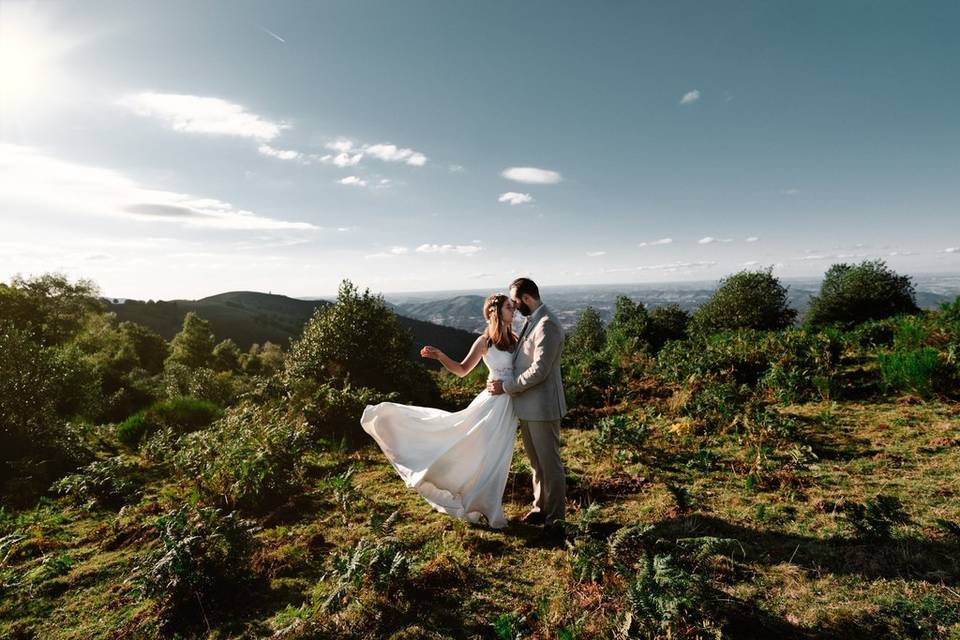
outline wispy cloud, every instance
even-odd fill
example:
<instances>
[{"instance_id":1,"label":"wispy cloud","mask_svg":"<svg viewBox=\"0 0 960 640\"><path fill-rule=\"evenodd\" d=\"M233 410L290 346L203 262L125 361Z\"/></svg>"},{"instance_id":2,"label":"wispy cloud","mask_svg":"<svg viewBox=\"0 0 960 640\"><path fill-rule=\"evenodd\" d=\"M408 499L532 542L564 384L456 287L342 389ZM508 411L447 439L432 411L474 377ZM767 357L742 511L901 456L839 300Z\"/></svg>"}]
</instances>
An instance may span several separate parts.
<instances>
[{"instance_id":1,"label":"wispy cloud","mask_svg":"<svg viewBox=\"0 0 960 640\"><path fill-rule=\"evenodd\" d=\"M29 147L0 143L0 209L10 210L27 206L77 215L109 215L130 219L158 221L192 227L246 230L319 229L315 225L304 222L289 222L245 210L218 199L149 188L114 170L72 163L55 158Z\"/></svg>"},{"instance_id":2,"label":"wispy cloud","mask_svg":"<svg viewBox=\"0 0 960 640\"><path fill-rule=\"evenodd\" d=\"M447 167L450 173L462 173L466 170L462 165L456 164L451 164Z\"/></svg>"},{"instance_id":3,"label":"wispy cloud","mask_svg":"<svg viewBox=\"0 0 960 640\"><path fill-rule=\"evenodd\" d=\"M605 251L592 251L586 253L586 256L591 257L600 257L605 255L608 253Z\"/></svg>"},{"instance_id":4,"label":"wispy cloud","mask_svg":"<svg viewBox=\"0 0 960 640\"><path fill-rule=\"evenodd\" d=\"M753 243L758 241L760 237L754 236L750 236L746 238L745 237L745 242L749 243Z\"/></svg>"},{"instance_id":5,"label":"wispy cloud","mask_svg":"<svg viewBox=\"0 0 960 640\"><path fill-rule=\"evenodd\" d=\"M218 98L183 94L168 94L148 92L126 95L118 101L119 105L140 116L152 118L164 123L174 131L215 135L235 136L260 140L272 140L291 125L286 123L272 121L247 110L244 106Z\"/></svg>"},{"instance_id":6,"label":"wispy cloud","mask_svg":"<svg viewBox=\"0 0 960 640\"><path fill-rule=\"evenodd\" d=\"M286 40L272 31L261 25L257 25L259 29L278 41L285 44Z\"/></svg>"},{"instance_id":7,"label":"wispy cloud","mask_svg":"<svg viewBox=\"0 0 960 640\"><path fill-rule=\"evenodd\" d=\"M530 194L513 192L507 192L500 195L497 202L506 203L513 205L518 205L533 202L534 198Z\"/></svg>"},{"instance_id":8,"label":"wispy cloud","mask_svg":"<svg viewBox=\"0 0 960 640\"><path fill-rule=\"evenodd\" d=\"M561 182L562 178L561 174L556 171L532 167L510 167L501 172L502 177L518 182L530 184L555 184Z\"/></svg>"},{"instance_id":9,"label":"wispy cloud","mask_svg":"<svg viewBox=\"0 0 960 640\"><path fill-rule=\"evenodd\" d=\"M482 247L474 244L470 245L434 244L422 244L416 248L416 252L422 254L446 254L473 255L482 251Z\"/></svg>"},{"instance_id":10,"label":"wispy cloud","mask_svg":"<svg viewBox=\"0 0 960 640\"><path fill-rule=\"evenodd\" d=\"M302 160L304 157L302 153L292 150L287 150L275 148L267 144L262 144L258 146L258 152L264 155L284 160Z\"/></svg>"},{"instance_id":11,"label":"wispy cloud","mask_svg":"<svg viewBox=\"0 0 960 640\"><path fill-rule=\"evenodd\" d=\"M392 246L389 250L372 254L365 257L370 258L394 258L400 256L409 254L411 250L407 247L401 246Z\"/></svg>"},{"instance_id":12,"label":"wispy cloud","mask_svg":"<svg viewBox=\"0 0 960 640\"><path fill-rule=\"evenodd\" d=\"M603 273L633 272L652 271L674 272L684 270L695 270L704 269L718 264L712 261L695 261L691 262L685 261L674 261L676 262L665 263L627 268L618 268L602 269Z\"/></svg>"},{"instance_id":13,"label":"wispy cloud","mask_svg":"<svg viewBox=\"0 0 960 640\"><path fill-rule=\"evenodd\" d=\"M732 242L732 239L728 238L716 238L707 236L709 237L704 237L698 240L698 244L726 243Z\"/></svg>"},{"instance_id":14,"label":"wispy cloud","mask_svg":"<svg viewBox=\"0 0 960 640\"><path fill-rule=\"evenodd\" d=\"M960 253L960 247L950 247L945 249L944 250L945 253Z\"/></svg>"},{"instance_id":15,"label":"wispy cloud","mask_svg":"<svg viewBox=\"0 0 960 640\"><path fill-rule=\"evenodd\" d=\"M800 190L796 188L788 188L782 189L779 193L786 196L794 196L799 194Z\"/></svg>"},{"instance_id":16,"label":"wispy cloud","mask_svg":"<svg viewBox=\"0 0 960 640\"><path fill-rule=\"evenodd\" d=\"M700 99L701 95L699 90L694 89L684 94L680 100L681 105L691 104L696 102Z\"/></svg>"},{"instance_id":17,"label":"wispy cloud","mask_svg":"<svg viewBox=\"0 0 960 640\"><path fill-rule=\"evenodd\" d=\"M654 246L671 244L673 242L672 238L663 238L653 241L649 241L640 242L637 246L641 248L649 246Z\"/></svg>"},{"instance_id":18,"label":"wispy cloud","mask_svg":"<svg viewBox=\"0 0 960 640\"><path fill-rule=\"evenodd\" d=\"M367 186L368 182L367 181L356 176L351 175L343 178L337 181L339 184L351 186L357 186L362 187Z\"/></svg>"}]
</instances>

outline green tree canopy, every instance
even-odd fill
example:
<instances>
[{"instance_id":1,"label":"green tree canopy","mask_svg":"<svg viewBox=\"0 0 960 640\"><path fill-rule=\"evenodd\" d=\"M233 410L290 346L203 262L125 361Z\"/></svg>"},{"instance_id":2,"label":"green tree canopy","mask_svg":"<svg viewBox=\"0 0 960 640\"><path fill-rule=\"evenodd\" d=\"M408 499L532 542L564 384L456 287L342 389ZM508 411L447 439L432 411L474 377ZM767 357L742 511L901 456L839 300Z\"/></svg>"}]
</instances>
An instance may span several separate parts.
<instances>
[{"instance_id":1,"label":"green tree canopy","mask_svg":"<svg viewBox=\"0 0 960 640\"><path fill-rule=\"evenodd\" d=\"M576 354L595 353L603 350L606 342L606 331L602 320L596 309L591 306L587 306L582 313L570 336L569 345L571 352Z\"/></svg>"},{"instance_id":2,"label":"green tree canopy","mask_svg":"<svg viewBox=\"0 0 960 640\"><path fill-rule=\"evenodd\" d=\"M818 295L811 297L809 309L805 319L810 326L818 327L834 324L848 328L870 320L877 320L905 313L910 314L920 312L915 300L915 292L910 277L898 275L881 260L866 260L857 265L842 263L832 265L825 275Z\"/></svg>"},{"instance_id":3,"label":"green tree canopy","mask_svg":"<svg viewBox=\"0 0 960 640\"><path fill-rule=\"evenodd\" d=\"M208 367L212 360L215 339L210 327L210 323L191 311L186 314L181 331L171 340L170 353L167 362L177 363L192 368Z\"/></svg>"},{"instance_id":4,"label":"green tree canopy","mask_svg":"<svg viewBox=\"0 0 960 640\"><path fill-rule=\"evenodd\" d=\"M51 273L33 277L14 276L7 285L0 283L0 320L29 333L33 340L45 346L64 344L83 327L87 314L103 310L103 304L99 297L99 290L92 281L83 279L72 282L63 274Z\"/></svg>"},{"instance_id":5,"label":"green tree canopy","mask_svg":"<svg viewBox=\"0 0 960 640\"><path fill-rule=\"evenodd\" d=\"M722 279L714 295L694 313L690 323L690 333L704 335L723 330L736 329L776 330L789 326L797 316L797 312L788 306L788 291L772 273L772 268L756 271L742 271Z\"/></svg>"},{"instance_id":6,"label":"green tree canopy","mask_svg":"<svg viewBox=\"0 0 960 640\"><path fill-rule=\"evenodd\" d=\"M648 340L649 320L646 308L641 301L636 303L627 296L617 296L613 318L607 329L607 344L616 351L632 351L646 349Z\"/></svg>"}]
</instances>

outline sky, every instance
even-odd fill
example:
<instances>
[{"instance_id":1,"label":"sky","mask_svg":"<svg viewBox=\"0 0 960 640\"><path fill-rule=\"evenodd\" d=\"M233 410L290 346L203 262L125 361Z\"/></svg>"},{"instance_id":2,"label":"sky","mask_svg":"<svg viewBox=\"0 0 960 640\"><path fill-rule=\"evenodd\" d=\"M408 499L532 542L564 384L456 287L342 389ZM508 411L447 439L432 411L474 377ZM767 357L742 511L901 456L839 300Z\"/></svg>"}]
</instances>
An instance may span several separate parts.
<instances>
[{"instance_id":1,"label":"sky","mask_svg":"<svg viewBox=\"0 0 960 640\"><path fill-rule=\"evenodd\" d=\"M712 280L741 270L768 268L784 278L818 276L834 263L880 258L904 274L960 272L960 38L960 2L828 1L796 2L499 2L495 1L137 2L0 0L0 279L54 271L95 280L108 297L195 298L230 290L268 291L301 297L330 295L344 277L379 292L502 289L518 274L548 285Z\"/></svg>"}]
</instances>

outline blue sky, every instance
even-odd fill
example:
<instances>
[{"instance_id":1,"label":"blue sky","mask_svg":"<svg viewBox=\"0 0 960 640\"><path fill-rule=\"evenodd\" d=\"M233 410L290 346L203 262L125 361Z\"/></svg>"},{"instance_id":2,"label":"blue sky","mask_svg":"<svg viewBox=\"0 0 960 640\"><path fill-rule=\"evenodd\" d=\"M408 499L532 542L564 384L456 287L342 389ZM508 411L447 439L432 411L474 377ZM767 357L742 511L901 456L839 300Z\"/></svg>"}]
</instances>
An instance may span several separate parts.
<instances>
[{"instance_id":1,"label":"blue sky","mask_svg":"<svg viewBox=\"0 0 960 640\"><path fill-rule=\"evenodd\" d=\"M108 295L146 298L195 297L232 289L269 290L295 296L328 295L345 276L381 292L500 288L520 273L551 285L712 279L746 268L772 267L783 277L820 275L833 262L879 257L905 273L960 271L960 41L954 36L960 9L956 2L613 2L603 3L543 2L22 2L2 0L0 18L0 277L53 270L94 278Z\"/></svg>"}]
</instances>

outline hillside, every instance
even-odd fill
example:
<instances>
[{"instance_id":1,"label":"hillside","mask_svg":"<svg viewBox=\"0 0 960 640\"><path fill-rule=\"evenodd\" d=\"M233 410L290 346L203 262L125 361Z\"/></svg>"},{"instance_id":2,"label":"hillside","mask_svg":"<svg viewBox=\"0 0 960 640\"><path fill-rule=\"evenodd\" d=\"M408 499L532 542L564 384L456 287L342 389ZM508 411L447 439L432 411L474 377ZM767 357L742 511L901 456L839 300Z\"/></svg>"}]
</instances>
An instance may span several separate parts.
<instances>
[{"instance_id":1,"label":"hillside","mask_svg":"<svg viewBox=\"0 0 960 640\"><path fill-rule=\"evenodd\" d=\"M131 321L147 326L169 340L181 329L184 317L190 310L208 320L217 339L231 339L244 351L255 343L262 344L268 341L287 348L291 340L299 336L304 325L318 308L332 303L322 300L303 300L275 294L247 291L235 291L222 293L196 300L151 301L127 300L123 302L108 301L108 310L116 314L119 321ZM418 351L425 344L435 345L456 359L467 352L476 335L463 330L399 315L401 324L412 334L414 344L411 357L421 362ZM436 361L424 361L428 365L436 365Z\"/></svg>"}]
</instances>

